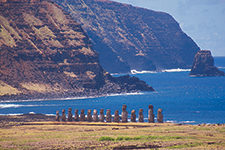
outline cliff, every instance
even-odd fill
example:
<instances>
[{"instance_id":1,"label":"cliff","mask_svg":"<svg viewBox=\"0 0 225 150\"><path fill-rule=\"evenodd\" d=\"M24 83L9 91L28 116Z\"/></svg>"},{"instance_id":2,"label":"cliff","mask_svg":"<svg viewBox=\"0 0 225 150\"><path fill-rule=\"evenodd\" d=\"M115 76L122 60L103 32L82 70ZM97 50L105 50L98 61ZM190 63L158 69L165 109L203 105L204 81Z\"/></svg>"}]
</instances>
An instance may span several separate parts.
<instances>
[{"instance_id":1,"label":"cliff","mask_svg":"<svg viewBox=\"0 0 225 150\"><path fill-rule=\"evenodd\" d=\"M99 59L99 54L94 50L89 38L80 25L72 17L53 2L48 0L2 0L0 3L0 65L0 93L1 99L23 99L46 98L56 98L84 96L93 96L113 93L132 92L136 92L144 89L138 87L134 88L134 84L139 83L145 87L144 91L153 91L153 88L149 86L144 82L139 80L139 79L126 76L127 80L132 80L132 83L128 83L124 86L125 83L118 83L116 78L113 77L100 66Z\"/></svg>"},{"instance_id":2,"label":"cliff","mask_svg":"<svg viewBox=\"0 0 225 150\"><path fill-rule=\"evenodd\" d=\"M166 69L173 68L191 68L194 56L199 49L195 42L182 31L178 23L174 20L172 16L163 12L158 12L142 8L134 7L130 5L120 3L107 0L54 0L75 18L80 23L91 39L95 50L99 52L100 56L100 62L104 69L109 72L128 72L132 69L139 70L137 71L146 70Z\"/></svg>"},{"instance_id":3,"label":"cliff","mask_svg":"<svg viewBox=\"0 0 225 150\"><path fill-rule=\"evenodd\" d=\"M224 72L219 70L218 68L214 66L214 59L211 54L211 51L207 50L200 50L195 56L192 68L191 67L191 71L189 75L194 76L225 76L225 74Z\"/></svg>"}]
</instances>

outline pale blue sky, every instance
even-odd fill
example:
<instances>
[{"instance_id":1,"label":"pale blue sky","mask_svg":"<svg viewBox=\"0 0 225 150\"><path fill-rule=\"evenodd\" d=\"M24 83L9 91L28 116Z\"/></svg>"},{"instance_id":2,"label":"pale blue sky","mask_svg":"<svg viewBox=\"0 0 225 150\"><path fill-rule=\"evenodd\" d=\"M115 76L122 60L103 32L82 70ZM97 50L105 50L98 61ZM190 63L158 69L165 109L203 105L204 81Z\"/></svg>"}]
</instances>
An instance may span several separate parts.
<instances>
[{"instance_id":1,"label":"pale blue sky","mask_svg":"<svg viewBox=\"0 0 225 150\"><path fill-rule=\"evenodd\" d=\"M153 10L166 12L173 16L180 25L183 31L193 39L202 50L211 50L214 57L215 56L225 56L225 0L113 0L118 2L130 4L134 6L142 7Z\"/></svg>"}]
</instances>

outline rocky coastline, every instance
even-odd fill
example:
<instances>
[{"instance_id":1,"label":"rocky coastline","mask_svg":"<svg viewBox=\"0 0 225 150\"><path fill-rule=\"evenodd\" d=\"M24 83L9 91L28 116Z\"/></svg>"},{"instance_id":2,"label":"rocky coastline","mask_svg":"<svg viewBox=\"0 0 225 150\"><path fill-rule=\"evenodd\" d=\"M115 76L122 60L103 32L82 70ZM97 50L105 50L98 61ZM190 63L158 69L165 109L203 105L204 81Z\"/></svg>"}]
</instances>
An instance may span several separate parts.
<instances>
[{"instance_id":1,"label":"rocky coastline","mask_svg":"<svg viewBox=\"0 0 225 150\"><path fill-rule=\"evenodd\" d=\"M83 29L80 24L75 21L72 17L59 6L51 0L36 0L32 1L28 0L21 1L13 0L0 1L0 67L0 100L17 100L50 99L58 99L76 97L85 97L102 96L110 94L130 93L134 93L142 91L154 91L154 89L143 81L135 77L131 77L128 75L120 77L113 77L106 71L102 67L99 60L99 53L95 51L87 33Z\"/></svg>"},{"instance_id":2,"label":"rocky coastline","mask_svg":"<svg viewBox=\"0 0 225 150\"><path fill-rule=\"evenodd\" d=\"M125 76L115 77L111 77L112 82L110 82L98 89L93 89L87 88L81 92L73 91L63 92L53 93L55 92L49 93L38 93L38 92L27 94L22 93L7 95L0 96L0 100L2 101L11 100L15 101L24 100L53 100L58 99L75 98L73 99L88 97L95 97L108 96L114 94L125 94L130 93L149 92L154 92L155 90L144 81L143 81L136 77L132 77L129 75L123 75Z\"/></svg>"}]
</instances>

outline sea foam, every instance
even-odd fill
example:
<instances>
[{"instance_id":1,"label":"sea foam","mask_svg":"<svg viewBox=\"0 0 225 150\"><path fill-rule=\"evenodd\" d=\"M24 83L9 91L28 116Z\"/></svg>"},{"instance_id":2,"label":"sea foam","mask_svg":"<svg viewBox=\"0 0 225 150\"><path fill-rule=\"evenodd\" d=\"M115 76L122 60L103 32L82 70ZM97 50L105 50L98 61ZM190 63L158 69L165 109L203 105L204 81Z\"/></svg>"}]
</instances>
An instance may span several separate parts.
<instances>
[{"instance_id":1,"label":"sea foam","mask_svg":"<svg viewBox=\"0 0 225 150\"><path fill-rule=\"evenodd\" d=\"M161 71L163 72L187 72L191 70L192 69L182 69L179 68L175 69L167 69Z\"/></svg>"}]
</instances>

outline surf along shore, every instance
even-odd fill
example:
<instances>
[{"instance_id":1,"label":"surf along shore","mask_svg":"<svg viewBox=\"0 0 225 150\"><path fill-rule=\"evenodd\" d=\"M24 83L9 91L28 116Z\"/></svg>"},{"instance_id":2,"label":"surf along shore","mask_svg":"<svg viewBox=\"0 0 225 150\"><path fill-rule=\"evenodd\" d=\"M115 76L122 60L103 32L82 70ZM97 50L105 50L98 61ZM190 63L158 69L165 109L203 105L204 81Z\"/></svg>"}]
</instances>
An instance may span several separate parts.
<instances>
[{"instance_id":1,"label":"surf along shore","mask_svg":"<svg viewBox=\"0 0 225 150\"><path fill-rule=\"evenodd\" d=\"M170 123L123 123L79 122L54 122L55 116L48 116L41 114L26 114L22 115L6 115L0 116L0 149L177 149L181 148L190 149L223 149L225 146L225 124L214 124L208 125L204 124L200 125L185 125Z\"/></svg>"}]
</instances>

